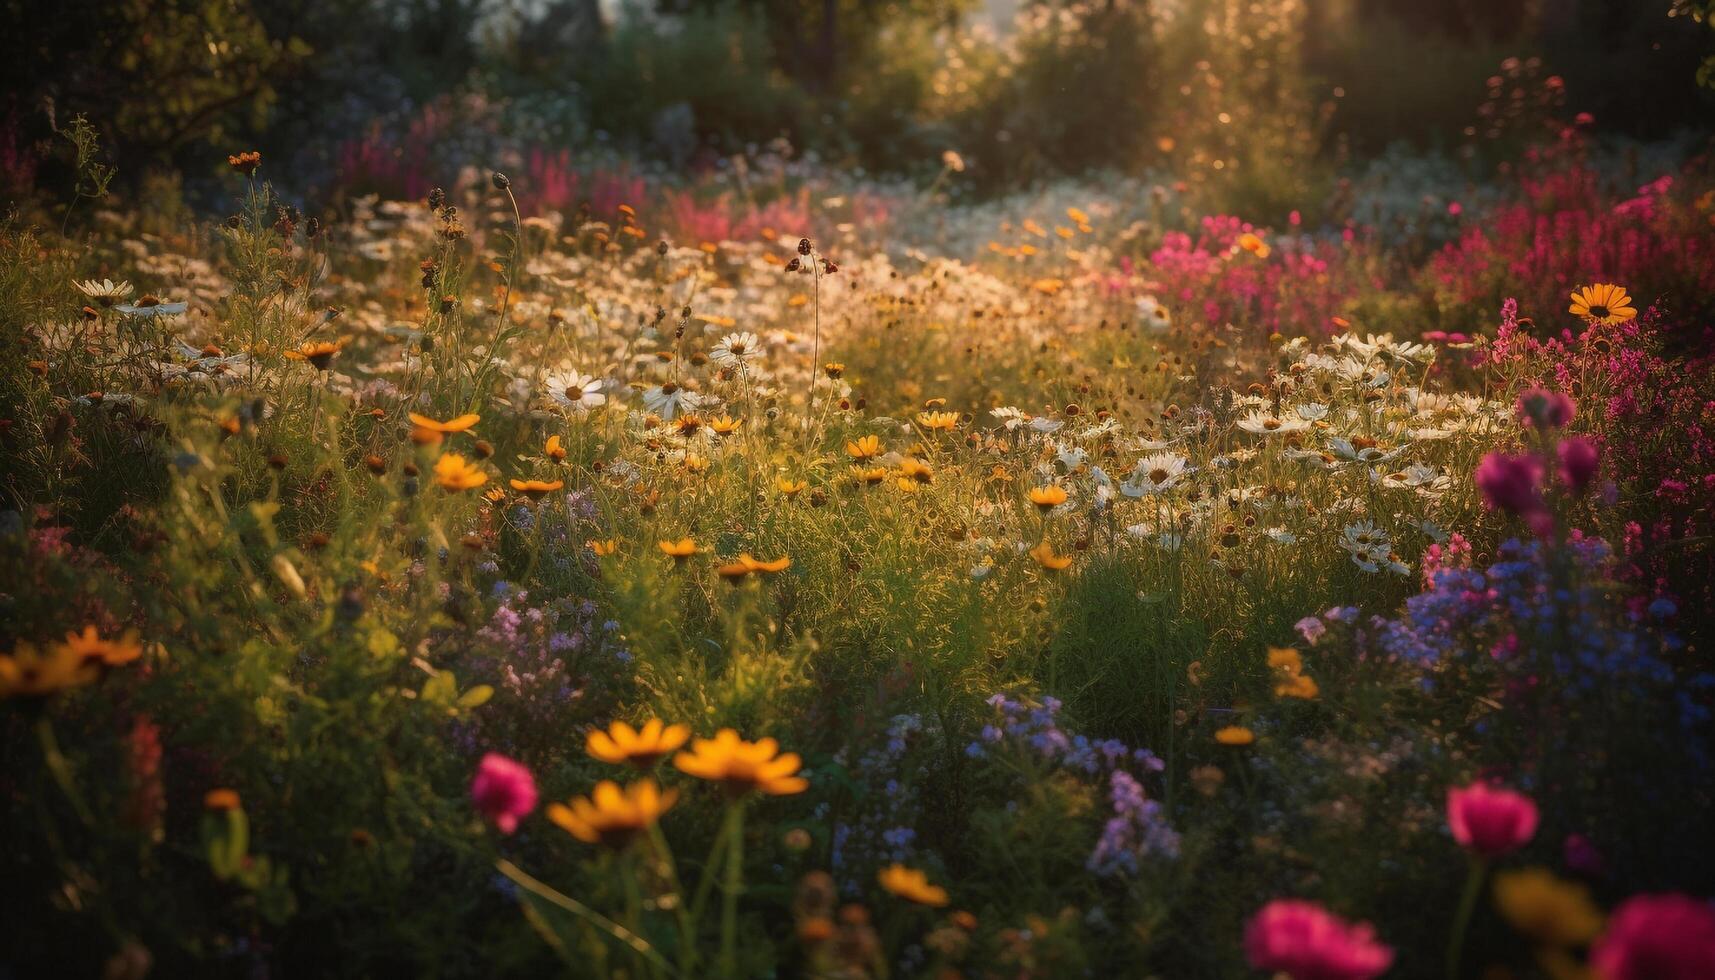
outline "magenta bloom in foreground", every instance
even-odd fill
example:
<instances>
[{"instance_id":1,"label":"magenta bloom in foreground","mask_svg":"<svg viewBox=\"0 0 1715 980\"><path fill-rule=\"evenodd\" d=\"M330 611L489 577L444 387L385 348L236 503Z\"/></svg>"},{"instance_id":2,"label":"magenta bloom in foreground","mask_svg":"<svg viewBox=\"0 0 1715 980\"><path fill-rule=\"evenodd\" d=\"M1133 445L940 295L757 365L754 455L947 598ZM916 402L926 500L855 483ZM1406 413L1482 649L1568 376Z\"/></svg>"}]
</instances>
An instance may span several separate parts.
<instances>
[{"instance_id":1,"label":"magenta bloom in foreground","mask_svg":"<svg viewBox=\"0 0 1715 980\"><path fill-rule=\"evenodd\" d=\"M499 754L490 752L482 758L471 786L472 801L476 808L502 832L509 834L515 830L521 818L532 812L538 802L538 794L533 775L524 765Z\"/></svg>"},{"instance_id":2,"label":"magenta bloom in foreground","mask_svg":"<svg viewBox=\"0 0 1715 980\"><path fill-rule=\"evenodd\" d=\"M1604 980L1702 980L1715 976L1715 911L1707 903L1682 894L1647 894L1630 897L1614 911L1605 934L1594 945L1589 959L1596 975Z\"/></svg>"},{"instance_id":3,"label":"magenta bloom in foreground","mask_svg":"<svg viewBox=\"0 0 1715 980\"><path fill-rule=\"evenodd\" d=\"M1288 974L1293 980L1368 980L1385 972L1393 964L1393 949L1376 941L1372 927L1367 923L1349 923L1312 902L1279 898L1266 904L1247 924L1244 939L1246 955L1252 968Z\"/></svg>"},{"instance_id":4,"label":"magenta bloom in foreground","mask_svg":"<svg viewBox=\"0 0 1715 980\"><path fill-rule=\"evenodd\" d=\"M1516 406L1516 414L1520 421L1540 429L1552 429L1563 428L1570 424L1575 416L1575 403L1567 394L1541 388L1531 388L1520 394Z\"/></svg>"},{"instance_id":5,"label":"magenta bloom in foreground","mask_svg":"<svg viewBox=\"0 0 1715 980\"><path fill-rule=\"evenodd\" d=\"M1599 471L1600 454L1594 442L1584 437L1573 437L1563 440L1557 447L1560 476L1563 482L1575 492L1582 492Z\"/></svg>"},{"instance_id":6,"label":"magenta bloom in foreground","mask_svg":"<svg viewBox=\"0 0 1715 980\"><path fill-rule=\"evenodd\" d=\"M1531 515L1543 509L1539 490L1543 475L1542 463L1533 456L1491 452L1483 458L1475 473L1475 480L1489 507L1521 515Z\"/></svg>"},{"instance_id":7,"label":"magenta bloom in foreground","mask_svg":"<svg viewBox=\"0 0 1715 980\"><path fill-rule=\"evenodd\" d=\"M1539 818L1538 809L1531 799L1514 791L1478 782L1464 788L1452 788L1448 791L1447 820L1454 839L1463 847L1485 858L1491 858L1509 853L1529 842L1536 832Z\"/></svg>"}]
</instances>

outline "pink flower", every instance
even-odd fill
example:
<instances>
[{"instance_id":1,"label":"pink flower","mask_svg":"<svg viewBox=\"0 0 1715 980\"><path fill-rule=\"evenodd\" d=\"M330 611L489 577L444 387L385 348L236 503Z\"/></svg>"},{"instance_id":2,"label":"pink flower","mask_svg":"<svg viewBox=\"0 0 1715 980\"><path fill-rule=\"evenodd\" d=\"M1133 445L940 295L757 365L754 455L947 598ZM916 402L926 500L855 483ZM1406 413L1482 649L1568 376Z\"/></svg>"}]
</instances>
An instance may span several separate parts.
<instances>
[{"instance_id":1,"label":"pink flower","mask_svg":"<svg viewBox=\"0 0 1715 980\"><path fill-rule=\"evenodd\" d=\"M1558 445L1559 471L1562 482L1575 492L1582 492L1599 471L1599 451L1592 441L1583 437L1573 437L1564 440Z\"/></svg>"},{"instance_id":2,"label":"pink flower","mask_svg":"<svg viewBox=\"0 0 1715 980\"><path fill-rule=\"evenodd\" d=\"M520 819L532 812L538 802L538 794L533 775L524 765L499 754L489 752L481 760L471 786L472 801L476 808L503 833L510 834L515 830Z\"/></svg>"},{"instance_id":3,"label":"pink flower","mask_svg":"<svg viewBox=\"0 0 1715 980\"><path fill-rule=\"evenodd\" d=\"M1244 937L1246 955L1252 968L1288 974L1294 980L1368 980L1386 971L1394 959L1393 949L1376 941L1373 928L1367 923L1348 923L1313 902L1279 899L1267 903L1247 924Z\"/></svg>"},{"instance_id":4,"label":"pink flower","mask_svg":"<svg viewBox=\"0 0 1715 980\"><path fill-rule=\"evenodd\" d=\"M1539 490L1543 474L1541 462L1533 456L1508 454L1496 451L1486 455L1476 470L1475 479L1489 507L1521 515L1532 515L1542 510Z\"/></svg>"},{"instance_id":5,"label":"pink flower","mask_svg":"<svg viewBox=\"0 0 1715 980\"><path fill-rule=\"evenodd\" d=\"M1327 631L1326 625L1318 618L1314 616L1307 616L1296 622L1295 628L1308 644L1314 646Z\"/></svg>"},{"instance_id":6,"label":"pink flower","mask_svg":"<svg viewBox=\"0 0 1715 980\"><path fill-rule=\"evenodd\" d=\"M1492 858L1512 852L1527 843L1535 834L1539 817L1538 810L1532 799L1511 790L1478 782L1464 788L1449 788L1447 803L1448 824L1455 840L1463 847L1485 858Z\"/></svg>"},{"instance_id":7,"label":"pink flower","mask_svg":"<svg viewBox=\"0 0 1715 980\"><path fill-rule=\"evenodd\" d=\"M1596 975L1604 980L1701 980L1715 975L1715 911L1706 903L1682 894L1647 894L1630 897L1613 912L1606 932L1592 947L1590 961Z\"/></svg>"},{"instance_id":8,"label":"pink flower","mask_svg":"<svg viewBox=\"0 0 1715 980\"><path fill-rule=\"evenodd\" d=\"M1516 404L1516 413L1520 422L1533 425L1539 429L1557 429L1566 427L1575 417L1575 403L1571 397L1561 392L1540 388L1531 388L1521 393Z\"/></svg>"}]
</instances>

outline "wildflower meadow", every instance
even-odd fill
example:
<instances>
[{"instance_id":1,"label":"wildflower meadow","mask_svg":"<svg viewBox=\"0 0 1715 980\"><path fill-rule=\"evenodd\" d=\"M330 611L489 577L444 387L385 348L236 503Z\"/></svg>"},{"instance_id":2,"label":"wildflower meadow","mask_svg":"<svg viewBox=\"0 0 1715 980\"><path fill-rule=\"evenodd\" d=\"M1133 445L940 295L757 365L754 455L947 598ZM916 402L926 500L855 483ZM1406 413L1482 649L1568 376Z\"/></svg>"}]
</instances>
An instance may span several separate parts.
<instances>
[{"instance_id":1,"label":"wildflower meadow","mask_svg":"<svg viewBox=\"0 0 1715 980\"><path fill-rule=\"evenodd\" d=\"M1475 4L1225 0L639 5L217 0L92 0L60 9L13 3L0 115L0 431L0 977L979 978L1713 980L1715 940L1715 32L1706 0Z\"/></svg>"}]
</instances>

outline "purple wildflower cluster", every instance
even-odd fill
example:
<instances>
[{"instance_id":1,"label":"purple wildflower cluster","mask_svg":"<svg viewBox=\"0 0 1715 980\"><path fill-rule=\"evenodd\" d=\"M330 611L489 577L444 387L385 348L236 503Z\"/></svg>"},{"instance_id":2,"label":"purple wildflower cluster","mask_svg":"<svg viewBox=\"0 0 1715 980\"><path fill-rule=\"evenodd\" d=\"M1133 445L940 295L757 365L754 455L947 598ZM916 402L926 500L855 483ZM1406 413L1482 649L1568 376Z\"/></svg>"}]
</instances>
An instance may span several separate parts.
<instances>
[{"instance_id":1,"label":"purple wildflower cluster","mask_svg":"<svg viewBox=\"0 0 1715 980\"><path fill-rule=\"evenodd\" d=\"M857 794L852 812L843 815L833 828L831 865L842 890L854 895L861 893L874 869L889 863L912 863L917 857L917 833L913 825L921 809L917 791L899 776L911 768L903 762L911 747L922 738L924 727L921 715L903 714L891 718L880 743L851 762L843 751L837 761L848 766ZM817 817L827 816L825 803Z\"/></svg>"},{"instance_id":2,"label":"purple wildflower cluster","mask_svg":"<svg viewBox=\"0 0 1715 980\"><path fill-rule=\"evenodd\" d=\"M508 706L502 726L498 712L478 716L475 723L483 725L487 744L506 750L516 750L495 727L518 733L560 730L570 706L585 699L590 684L599 682L630 660L630 654L618 640L618 623L603 620L596 602L564 596L539 605L531 603L529 593L503 581L495 583L492 594L498 600L487 622L474 634L475 643L466 648L453 668L462 680L493 684Z\"/></svg>"},{"instance_id":3,"label":"purple wildflower cluster","mask_svg":"<svg viewBox=\"0 0 1715 980\"><path fill-rule=\"evenodd\" d=\"M1177 858L1181 839L1168 822L1159 803L1147 798L1140 782L1124 770L1116 769L1110 775L1110 800L1115 814L1104 823L1103 831L1086 863L1088 870L1103 876L1134 876L1139 873L1141 859L1151 856Z\"/></svg>"},{"instance_id":4,"label":"purple wildflower cluster","mask_svg":"<svg viewBox=\"0 0 1715 980\"><path fill-rule=\"evenodd\" d=\"M967 745L966 755L980 759L1008 745L1023 750L1039 761L1060 769L1092 776L1107 775L1112 812L1086 864L1091 871L1106 876L1136 876L1145 857L1176 858L1179 852L1179 835L1172 829L1159 803L1147 798L1141 781L1128 767L1147 773L1161 772L1166 764L1149 749L1133 749L1117 739L1095 740L1065 731L1059 724L1060 700L1050 697L1037 704L996 693L987 702L999 712L998 722L984 726L978 739Z\"/></svg>"}]
</instances>

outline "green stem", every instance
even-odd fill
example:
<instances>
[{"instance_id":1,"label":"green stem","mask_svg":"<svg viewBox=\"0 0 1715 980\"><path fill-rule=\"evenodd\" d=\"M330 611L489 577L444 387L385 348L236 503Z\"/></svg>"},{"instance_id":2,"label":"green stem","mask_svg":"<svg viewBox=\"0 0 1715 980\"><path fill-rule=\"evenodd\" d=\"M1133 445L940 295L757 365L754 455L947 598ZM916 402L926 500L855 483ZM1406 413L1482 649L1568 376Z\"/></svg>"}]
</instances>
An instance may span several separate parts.
<instances>
[{"instance_id":1,"label":"green stem","mask_svg":"<svg viewBox=\"0 0 1715 980\"><path fill-rule=\"evenodd\" d=\"M1476 905L1487 870L1486 863L1480 858L1473 856L1455 917L1446 952L1445 977L1449 980L1457 980L1466 933Z\"/></svg>"},{"instance_id":2,"label":"green stem","mask_svg":"<svg viewBox=\"0 0 1715 980\"><path fill-rule=\"evenodd\" d=\"M743 886L743 801L736 801L729 806L726 817L728 844L728 850L724 884L721 929L720 972L722 976L730 978L737 976L736 956L738 900Z\"/></svg>"}]
</instances>

